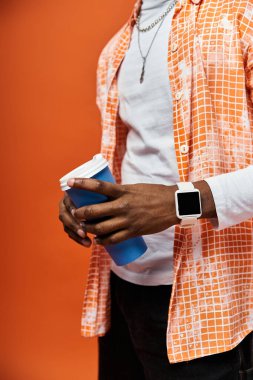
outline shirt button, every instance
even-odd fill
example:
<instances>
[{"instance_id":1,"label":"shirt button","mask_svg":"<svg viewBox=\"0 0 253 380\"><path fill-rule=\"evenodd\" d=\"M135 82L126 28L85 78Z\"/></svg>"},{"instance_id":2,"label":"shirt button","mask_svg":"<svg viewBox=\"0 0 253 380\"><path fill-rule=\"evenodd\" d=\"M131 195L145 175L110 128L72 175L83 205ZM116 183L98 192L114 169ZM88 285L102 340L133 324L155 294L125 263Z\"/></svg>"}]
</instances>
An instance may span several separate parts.
<instances>
[{"instance_id":1,"label":"shirt button","mask_svg":"<svg viewBox=\"0 0 253 380\"><path fill-rule=\"evenodd\" d=\"M178 44L177 43L173 43L172 46L172 52L176 52L178 49Z\"/></svg>"},{"instance_id":2,"label":"shirt button","mask_svg":"<svg viewBox=\"0 0 253 380\"><path fill-rule=\"evenodd\" d=\"M183 91L178 91L176 94L176 100L180 100L181 99L183 95Z\"/></svg>"},{"instance_id":3,"label":"shirt button","mask_svg":"<svg viewBox=\"0 0 253 380\"><path fill-rule=\"evenodd\" d=\"M188 153L189 149L188 145L184 144L180 146L180 152L184 154Z\"/></svg>"},{"instance_id":4,"label":"shirt button","mask_svg":"<svg viewBox=\"0 0 253 380\"><path fill-rule=\"evenodd\" d=\"M201 1L202 0L191 0L192 3L198 5Z\"/></svg>"}]
</instances>

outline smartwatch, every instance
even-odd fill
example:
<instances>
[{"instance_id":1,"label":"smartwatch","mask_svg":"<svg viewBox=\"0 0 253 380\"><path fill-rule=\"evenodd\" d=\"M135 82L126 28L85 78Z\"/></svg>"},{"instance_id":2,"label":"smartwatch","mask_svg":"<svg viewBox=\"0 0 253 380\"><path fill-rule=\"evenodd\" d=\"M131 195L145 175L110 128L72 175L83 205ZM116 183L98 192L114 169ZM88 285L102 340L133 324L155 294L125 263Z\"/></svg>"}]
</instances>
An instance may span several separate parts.
<instances>
[{"instance_id":1,"label":"smartwatch","mask_svg":"<svg viewBox=\"0 0 253 380\"><path fill-rule=\"evenodd\" d=\"M185 228L190 227L196 224L198 219L202 214L201 202L200 191L194 187L194 185L190 182L177 182L178 189L175 193L176 216L181 219L180 226Z\"/></svg>"}]
</instances>

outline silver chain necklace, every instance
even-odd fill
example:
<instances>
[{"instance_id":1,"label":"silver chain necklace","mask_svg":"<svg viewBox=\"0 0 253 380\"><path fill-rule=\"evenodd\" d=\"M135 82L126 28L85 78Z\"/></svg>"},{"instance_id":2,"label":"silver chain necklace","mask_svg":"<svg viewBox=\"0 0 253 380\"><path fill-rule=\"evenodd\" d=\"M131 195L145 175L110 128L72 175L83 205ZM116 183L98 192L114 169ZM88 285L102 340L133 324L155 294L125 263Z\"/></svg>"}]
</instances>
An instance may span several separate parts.
<instances>
[{"instance_id":1,"label":"silver chain necklace","mask_svg":"<svg viewBox=\"0 0 253 380\"><path fill-rule=\"evenodd\" d=\"M177 0L173 2L172 2L168 7L165 12L161 15L154 21L148 26L144 28L141 28L140 25L140 19L141 15L140 13L136 20L136 25L139 32L145 32L149 31L155 27L160 21L162 21L173 8L177 2Z\"/></svg>"},{"instance_id":2,"label":"silver chain necklace","mask_svg":"<svg viewBox=\"0 0 253 380\"><path fill-rule=\"evenodd\" d=\"M173 8L176 4L178 0L174 0L169 6L165 12L156 20L150 25L147 27L142 29L139 27L139 23L141 15L139 15L136 22L138 33L138 44L141 57L143 61L142 69L140 79L140 83L142 84L144 80L145 71L146 61L151 49L157 35L164 21L166 16ZM146 55L145 56L143 55L140 43L140 33L142 32L146 32L150 30L156 25L159 23L160 22L161 22L152 40Z\"/></svg>"}]
</instances>

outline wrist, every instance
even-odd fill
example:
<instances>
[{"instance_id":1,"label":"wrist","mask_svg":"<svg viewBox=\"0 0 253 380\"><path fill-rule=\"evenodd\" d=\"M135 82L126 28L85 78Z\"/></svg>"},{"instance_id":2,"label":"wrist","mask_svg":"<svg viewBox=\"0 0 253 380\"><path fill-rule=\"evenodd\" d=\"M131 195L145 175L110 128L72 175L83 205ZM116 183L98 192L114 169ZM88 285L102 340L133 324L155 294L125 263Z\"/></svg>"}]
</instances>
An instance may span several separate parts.
<instances>
[{"instance_id":1,"label":"wrist","mask_svg":"<svg viewBox=\"0 0 253 380\"><path fill-rule=\"evenodd\" d=\"M200 205L201 211L199 216L196 215L197 218L207 218L212 219L217 218L216 209L214 200L211 189L206 181L202 180L198 181L192 183L195 189L199 190L199 194L201 206ZM182 224L181 219L177 218L177 214L180 208L179 204L178 207L178 211L175 211L176 216L175 217L175 224ZM176 184L173 188L174 193L178 190L178 186ZM193 207L194 212L191 213L193 214L188 216L195 216L196 212L197 209ZM188 219L189 223L190 224L191 224L190 219ZM184 222L184 226L185 225L189 224ZM187 217L183 219L187 221ZM174 202L177 203L177 200ZM189 203L189 198L188 201Z\"/></svg>"},{"instance_id":2,"label":"wrist","mask_svg":"<svg viewBox=\"0 0 253 380\"><path fill-rule=\"evenodd\" d=\"M210 188L207 182L203 180L199 181L193 182L194 187L198 189L200 192L201 201L202 209L202 214L200 218L217 218L217 216L215 204L211 189Z\"/></svg>"}]
</instances>

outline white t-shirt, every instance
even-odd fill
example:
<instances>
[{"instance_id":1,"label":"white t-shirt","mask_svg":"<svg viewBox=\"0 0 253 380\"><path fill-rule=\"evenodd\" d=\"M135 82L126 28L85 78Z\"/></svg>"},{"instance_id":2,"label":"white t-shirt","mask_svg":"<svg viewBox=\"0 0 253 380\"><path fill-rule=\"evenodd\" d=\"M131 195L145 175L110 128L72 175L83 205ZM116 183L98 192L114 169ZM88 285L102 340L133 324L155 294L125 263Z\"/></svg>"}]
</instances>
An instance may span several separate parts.
<instances>
[{"instance_id":1,"label":"white t-shirt","mask_svg":"<svg viewBox=\"0 0 253 380\"><path fill-rule=\"evenodd\" d=\"M145 183L172 185L179 181L174 145L173 130L173 107L168 74L167 60L168 38L174 9L167 15L154 41L146 62L144 82L140 85L140 77L143 63L138 46L138 32L135 25L130 45L118 74L119 108L119 113L122 120L129 128L127 139L127 149L122 164L122 184ZM112 263L112 269L117 275L126 280L137 284L150 285L171 284L173 279L173 259L174 227L173 227L159 233L143 236L148 248L145 254L130 264L120 267ZM167 9L169 2L162 0L144 0L142 5L141 26L148 25ZM145 56L153 37L159 25L151 30L140 35L140 42L142 51Z\"/></svg>"}]
</instances>

